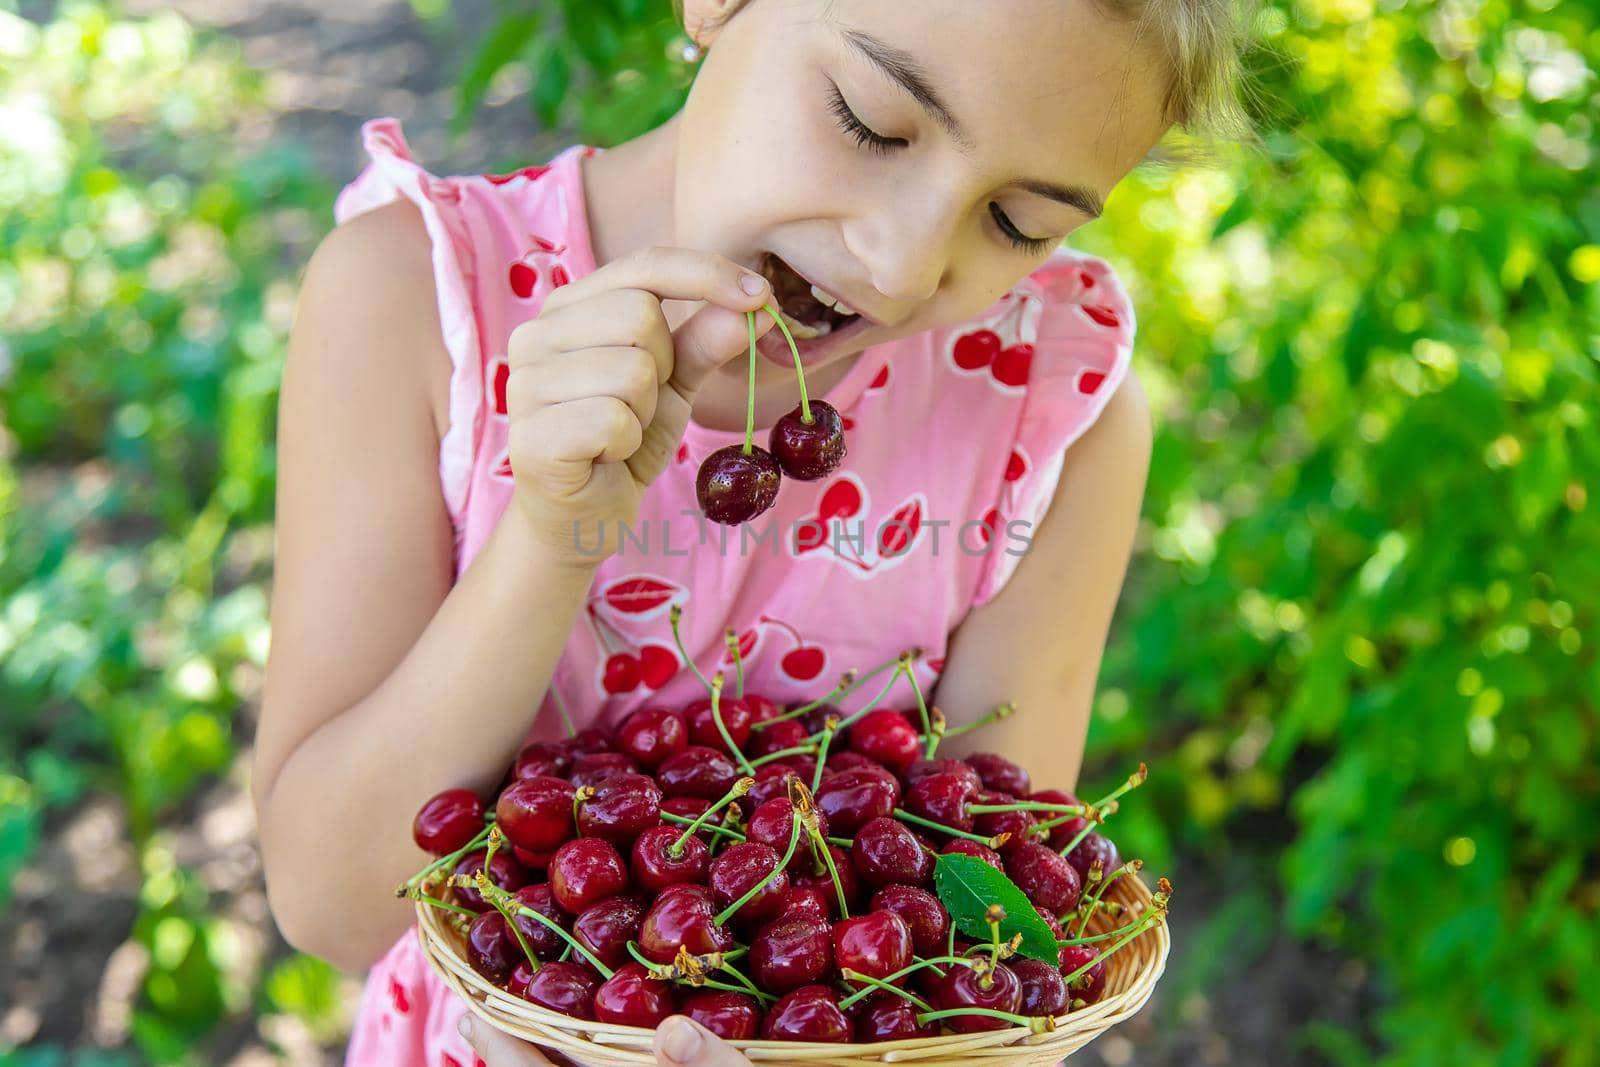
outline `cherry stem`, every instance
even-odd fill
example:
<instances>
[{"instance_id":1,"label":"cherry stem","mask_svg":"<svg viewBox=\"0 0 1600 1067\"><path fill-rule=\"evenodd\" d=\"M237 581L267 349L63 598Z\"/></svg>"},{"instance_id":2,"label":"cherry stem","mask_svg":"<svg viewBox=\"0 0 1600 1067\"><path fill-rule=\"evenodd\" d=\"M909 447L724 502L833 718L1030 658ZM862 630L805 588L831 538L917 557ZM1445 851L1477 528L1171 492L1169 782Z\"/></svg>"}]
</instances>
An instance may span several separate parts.
<instances>
[{"instance_id":1,"label":"cherry stem","mask_svg":"<svg viewBox=\"0 0 1600 1067\"><path fill-rule=\"evenodd\" d=\"M998 706L992 711L978 719L960 726L946 729L943 734L943 738L947 739L971 732L1011 716L1016 710L1015 706L1008 702Z\"/></svg>"},{"instance_id":2,"label":"cherry stem","mask_svg":"<svg viewBox=\"0 0 1600 1067\"><path fill-rule=\"evenodd\" d=\"M1058 817L1035 823L1026 830L1029 835L1046 835L1050 830L1080 818L1080 816L1064 815Z\"/></svg>"},{"instance_id":3,"label":"cherry stem","mask_svg":"<svg viewBox=\"0 0 1600 1067\"><path fill-rule=\"evenodd\" d=\"M925 1025L930 1022L948 1018L976 1015L1002 1019L1024 1027L1032 1027L1034 1022L1031 1018L999 1010L975 1007L966 1007L921 1013L916 1017L919 1025Z\"/></svg>"},{"instance_id":4,"label":"cherry stem","mask_svg":"<svg viewBox=\"0 0 1600 1067\"><path fill-rule=\"evenodd\" d=\"M1071 840L1058 851L1064 857L1069 855L1095 828L1097 824L1092 818L1078 832Z\"/></svg>"},{"instance_id":5,"label":"cherry stem","mask_svg":"<svg viewBox=\"0 0 1600 1067\"><path fill-rule=\"evenodd\" d=\"M956 964L971 967L971 961L951 955L943 957L921 958L880 980L872 979L864 975L854 974L858 979L879 982L888 985L923 968L937 969L936 964ZM875 991L871 987L853 992L841 1000L838 1005L842 1011ZM895 990L903 995L904 991Z\"/></svg>"},{"instance_id":6,"label":"cherry stem","mask_svg":"<svg viewBox=\"0 0 1600 1067\"><path fill-rule=\"evenodd\" d=\"M933 759L941 739L934 730L929 717L927 704L913 668L913 661L921 654L920 650L904 653L899 662L899 671L907 677L916 698L924 735L926 739L925 758L929 760Z\"/></svg>"},{"instance_id":7,"label":"cherry stem","mask_svg":"<svg viewBox=\"0 0 1600 1067\"><path fill-rule=\"evenodd\" d=\"M837 732L839 723L837 719L830 718L819 735L812 735L820 738L811 788L813 795L820 787L825 763L832 740Z\"/></svg>"},{"instance_id":8,"label":"cherry stem","mask_svg":"<svg viewBox=\"0 0 1600 1067\"><path fill-rule=\"evenodd\" d=\"M438 899L415 890L410 899L416 900L436 908L456 913L465 916L470 919L476 919L479 913L470 910Z\"/></svg>"},{"instance_id":9,"label":"cherry stem","mask_svg":"<svg viewBox=\"0 0 1600 1067\"><path fill-rule=\"evenodd\" d=\"M679 624L682 612L681 607L674 603L669 610L669 621L674 642L680 655L692 672L710 694L711 690L711 684L703 674L687 651L681 637Z\"/></svg>"},{"instance_id":10,"label":"cherry stem","mask_svg":"<svg viewBox=\"0 0 1600 1067\"><path fill-rule=\"evenodd\" d=\"M709 819L729 804L746 795L754 784L754 779L750 777L742 777L736 781L729 792L699 815L689 822L688 827L668 849L669 853L675 858L681 857L683 848L687 840Z\"/></svg>"},{"instance_id":11,"label":"cherry stem","mask_svg":"<svg viewBox=\"0 0 1600 1067\"><path fill-rule=\"evenodd\" d=\"M1114 939L1127 932L1144 919L1143 915L1129 923L1101 934L1062 939L1057 942L1058 947L1091 944Z\"/></svg>"},{"instance_id":12,"label":"cherry stem","mask_svg":"<svg viewBox=\"0 0 1600 1067\"><path fill-rule=\"evenodd\" d=\"M761 1003L767 1003L774 1002L777 998L761 990L745 975L729 963L726 956L724 956L722 966L718 969L726 972L737 980L744 989L740 990L735 987L725 987L734 991L745 992L754 997ZM711 984L713 980L707 980L707 985Z\"/></svg>"},{"instance_id":13,"label":"cherry stem","mask_svg":"<svg viewBox=\"0 0 1600 1067\"><path fill-rule=\"evenodd\" d=\"M1142 869L1143 861L1139 859L1133 859L1119 867L1108 876L1103 876L1087 905L1080 920L1077 933L1078 938L1084 936L1088 922L1100 900L1113 881L1126 874L1136 873ZM1097 868L1100 862L1096 860L1095 864Z\"/></svg>"},{"instance_id":14,"label":"cherry stem","mask_svg":"<svg viewBox=\"0 0 1600 1067\"><path fill-rule=\"evenodd\" d=\"M559 689L553 678L549 687L549 693L556 706L568 738L576 736L577 731L571 718L564 700L560 694Z\"/></svg>"},{"instance_id":15,"label":"cherry stem","mask_svg":"<svg viewBox=\"0 0 1600 1067\"><path fill-rule=\"evenodd\" d=\"M752 455L753 449L755 398L756 364L757 354L754 311L747 312L747 321L749 337L747 412L745 435L742 451L744 455Z\"/></svg>"},{"instance_id":16,"label":"cherry stem","mask_svg":"<svg viewBox=\"0 0 1600 1067\"><path fill-rule=\"evenodd\" d=\"M1148 776L1148 769L1146 764L1141 762L1136 772L1128 777L1126 781L1115 790L1093 804L1094 809L1102 809L1116 801L1122 796L1145 782Z\"/></svg>"},{"instance_id":17,"label":"cherry stem","mask_svg":"<svg viewBox=\"0 0 1600 1067\"><path fill-rule=\"evenodd\" d=\"M1103 960L1110 956L1154 926L1164 920L1165 911L1158 908L1131 924L1128 932L1109 947L1101 951L1096 957L1064 977L1065 982L1069 985Z\"/></svg>"},{"instance_id":18,"label":"cherry stem","mask_svg":"<svg viewBox=\"0 0 1600 1067\"><path fill-rule=\"evenodd\" d=\"M537 972L540 967L540 962L527 942L522 931L514 919L514 915L507 909L496 902L494 906L504 920L507 927L513 934L519 946L522 950L533 972Z\"/></svg>"},{"instance_id":19,"label":"cherry stem","mask_svg":"<svg viewBox=\"0 0 1600 1067\"><path fill-rule=\"evenodd\" d=\"M1000 843L996 837L986 837L944 825L918 816L897 807L893 812L894 816L908 822L982 844L987 847L994 848Z\"/></svg>"},{"instance_id":20,"label":"cherry stem","mask_svg":"<svg viewBox=\"0 0 1600 1067\"><path fill-rule=\"evenodd\" d=\"M754 769L739 748L734 742L721 716L720 707L721 692L725 682L725 675L720 671L713 675L710 710L719 734L731 753L737 760L741 768L748 775L753 775Z\"/></svg>"},{"instance_id":21,"label":"cherry stem","mask_svg":"<svg viewBox=\"0 0 1600 1067\"><path fill-rule=\"evenodd\" d=\"M434 860L400 886L396 891L396 897L407 897L410 891L421 885L432 874L442 868L454 865L463 857L484 843L493 825L486 825L472 840L454 852Z\"/></svg>"},{"instance_id":22,"label":"cherry stem","mask_svg":"<svg viewBox=\"0 0 1600 1067\"><path fill-rule=\"evenodd\" d=\"M763 304L763 309L767 311L782 331L789 345L794 361L801 400L802 420L806 425L811 425L815 420L811 412L803 368L797 346L788 327L784 322L780 313L770 304ZM749 312L750 324L752 340L754 336L754 312ZM752 341L752 359L755 352L753 339Z\"/></svg>"},{"instance_id":23,"label":"cherry stem","mask_svg":"<svg viewBox=\"0 0 1600 1067\"><path fill-rule=\"evenodd\" d=\"M744 675L739 640L735 631L731 628L725 631L725 642L734 662L736 673L736 697L742 699L744 695Z\"/></svg>"},{"instance_id":24,"label":"cherry stem","mask_svg":"<svg viewBox=\"0 0 1600 1067\"><path fill-rule=\"evenodd\" d=\"M847 849L853 847L853 839L833 837L828 837L824 839L829 843Z\"/></svg>"},{"instance_id":25,"label":"cherry stem","mask_svg":"<svg viewBox=\"0 0 1600 1067\"><path fill-rule=\"evenodd\" d=\"M816 753L818 747L813 744L804 744L802 745L783 749L752 760L750 764L752 768L757 768L793 755L812 755Z\"/></svg>"},{"instance_id":26,"label":"cherry stem","mask_svg":"<svg viewBox=\"0 0 1600 1067\"><path fill-rule=\"evenodd\" d=\"M791 834L787 849L771 874L761 879L745 893L713 919L713 924L721 928L742 907L762 891L770 886L775 878L779 877L786 869L799 841L802 820L797 812L792 819Z\"/></svg>"},{"instance_id":27,"label":"cherry stem","mask_svg":"<svg viewBox=\"0 0 1600 1067\"><path fill-rule=\"evenodd\" d=\"M713 834L728 837L740 842L747 840L744 835L722 826L709 823L695 827L697 830L709 832ZM679 825L693 825L698 821L689 817L663 811L659 815L665 821Z\"/></svg>"},{"instance_id":28,"label":"cherry stem","mask_svg":"<svg viewBox=\"0 0 1600 1067\"><path fill-rule=\"evenodd\" d=\"M1031 801L1019 801L1003 804L972 804L967 807L969 811L975 813L993 813L1023 811L1040 811L1051 812L1074 817L1082 817L1089 813L1087 806Z\"/></svg>"},{"instance_id":29,"label":"cherry stem","mask_svg":"<svg viewBox=\"0 0 1600 1067\"><path fill-rule=\"evenodd\" d=\"M503 913L508 907L518 915L530 917L552 930L608 980L615 973L595 956L558 923L536 910L522 904L511 894L493 883L484 872L479 872L474 881L479 894Z\"/></svg>"},{"instance_id":30,"label":"cherry stem","mask_svg":"<svg viewBox=\"0 0 1600 1067\"><path fill-rule=\"evenodd\" d=\"M837 700L847 693L856 682L856 673L852 670L845 672L833 689L819 698L803 705L798 706L753 727L759 729L774 723L800 717L813 710Z\"/></svg>"},{"instance_id":31,"label":"cherry stem","mask_svg":"<svg viewBox=\"0 0 1600 1067\"><path fill-rule=\"evenodd\" d=\"M819 855L827 869L834 887L839 905L841 919L850 918L846 899L836 865L826 842L813 822L807 822L807 830L811 838L814 854Z\"/></svg>"},{"instance_id":32,"label":"cherry stem","mask_svg":"<svg viewBox=\"0 0 1600 1067\"><path fill-rule=\"evenodd\" d=\"M854 993L840 1001L839 1007L843 1011L856 1002L856 998L869 994L876 989L891 993L904 999L924 1011L933 1010L930 1004L908 991L892 985L886 981L845 967L841 972L842 977L846 980L865 984L866 988Z\"/></svg>"},{"instance_id":33,"label":"cherry stem","mask_svg":"<svg viewBox=\"0 0 1600 1067\"><path fill-rule=\"evenodd\" d=\"M877 707L886 697L900 676L906 672L903 665L897 664L889 679L880 691L862 707L839 722L835 732L841 732L847 729ZM814 738L819 735L812 735Z\"/></svg>"}]
</instances>

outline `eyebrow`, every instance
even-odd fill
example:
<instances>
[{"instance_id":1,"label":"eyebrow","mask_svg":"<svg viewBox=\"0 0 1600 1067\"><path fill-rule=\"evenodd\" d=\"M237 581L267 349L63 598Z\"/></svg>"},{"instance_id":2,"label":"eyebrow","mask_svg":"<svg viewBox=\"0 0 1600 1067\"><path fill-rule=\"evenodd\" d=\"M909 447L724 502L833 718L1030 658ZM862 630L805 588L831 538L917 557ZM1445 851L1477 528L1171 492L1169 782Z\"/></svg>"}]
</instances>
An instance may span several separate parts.
<instances>
[{"instance_id":1,"label":"eyebrow","mask_svg":"<svg viewBox=\"0 0 1600 1067\"><path fill-rule=\"evenodd\" d=\"M965 154L971 155L975 142L928 79L926 72L914 56L858 29L839 27L837 31L846 42L909 95L957 144ZM1022 189L1081 211L1091 218L1099 218L1103 212L1103 199L1092 190L1081 185L1057 183L1035 179L1026 179L1015 183Z\"/></svg>"}]
</instances>

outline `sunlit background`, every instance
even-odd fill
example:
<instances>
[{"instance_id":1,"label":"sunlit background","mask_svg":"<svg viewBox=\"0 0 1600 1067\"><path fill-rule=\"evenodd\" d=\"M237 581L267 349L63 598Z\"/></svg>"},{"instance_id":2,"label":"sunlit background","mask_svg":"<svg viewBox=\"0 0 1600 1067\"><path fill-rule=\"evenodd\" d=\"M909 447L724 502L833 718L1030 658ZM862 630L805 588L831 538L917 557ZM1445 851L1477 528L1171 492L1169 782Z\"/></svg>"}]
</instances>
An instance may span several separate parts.
<instances>
[{"instance_id":1,"label":"sunlit background","mask_svg":"<svg viewBox=\"0 0 1600 1067\"><path fill-rule=\"evenodd\" d=\"M1156 406L1158 438L1136 556L1104 669L1085 784L1106 785L1146 758L1152 783L1117 816L1125 848L1177 883L1173 966L1146 1012L1080 1056L1103 1065L1584 1065L1600 1063L1600 660L1600 483L1600 191L1596 182L1600 15L1586 2L1304 0L1265 7L1250 63L1261 150L1224 152L1212 168L1140 172L1073 243L1113 261L1139 306L1138 368ZM358 984L285 947L267 915L245 779L268 633L275 395L299 269L331 221L331 193L358 170L359 120L392 113L435 171L502 170L545 159L573 140L610 145L670 115L686 84L667 0L397 0L0 3L0 1066L337 1064Z\"/></svg>"}]
</instances>

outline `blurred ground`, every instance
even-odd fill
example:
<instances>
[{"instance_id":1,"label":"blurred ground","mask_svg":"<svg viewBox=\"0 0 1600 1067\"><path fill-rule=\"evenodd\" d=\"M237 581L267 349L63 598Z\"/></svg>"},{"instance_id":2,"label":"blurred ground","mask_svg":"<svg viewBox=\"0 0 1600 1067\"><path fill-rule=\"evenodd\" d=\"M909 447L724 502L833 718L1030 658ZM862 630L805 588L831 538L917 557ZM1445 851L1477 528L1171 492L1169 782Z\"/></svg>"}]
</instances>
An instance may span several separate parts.
<instances>
[{"instance_id":1,"label":"blurred ground","mask_svg":"<svg viewBox=\"0 0 1600 1067\"><path fill-rule=\"evenodd\" d=\"M535 129L513 80L497 83L472 131L453 141L447 132L457 71L492 10L485 0L456 0L449 17L424 23L403 0L349 0L342 4L296 0L183 0L175 5L136 0L127 6L135 14L173 7L197 24L233 35L251 65L267 73L278 112L276 135L306 144L330 180L343 183L362 165L356 129L367 117L399 117L418 156L436 170L468 172L546 158L569 139ZM1087 1067L1316 1064L1316 1054L1296 1044L1298 1027L1311 1017L1357 1023L1366 976L1358 963L1316 955L1283 933L1274 896L1247 890L1272 878L1272 872L1232 869L1219 878L1218 864L1179 869L1174 925L1176 953L1167 981L1145 1012L1074 1059ZM115 801L96 798L54 825L37 861L16 881L16 902L0 922L0 951L11 965L0 969L0 1038L21 1043L35 1041L112 1048L123 1045L144 967L143 950L127 938L141 883ZM199 871L234 939L237 966L252 969L289 953L267 915L246 785L247 747L227 779L200 794L172 842L174 859ZM218 1033L201 1053L203 1062L239 1067L341 1062L337 1038L313 1034L289 1015L266 1015ZM1201 917L1242 901L1237 940L1204 945L1188 937ZM1232 979L1202 989L1186 976L1185 951L1230 956ZM86 476L82 468L72 476L37 472L36 497L52 496L62 486L42 482ZM266 565L271 544L263 542L243 570ZM238 723L242 744L253 730L253 708ZM351 1008L360 984L350 979L342 993ZM24 14L44 16L51 5L24 5Z\"/></svg>"}]
</instances>

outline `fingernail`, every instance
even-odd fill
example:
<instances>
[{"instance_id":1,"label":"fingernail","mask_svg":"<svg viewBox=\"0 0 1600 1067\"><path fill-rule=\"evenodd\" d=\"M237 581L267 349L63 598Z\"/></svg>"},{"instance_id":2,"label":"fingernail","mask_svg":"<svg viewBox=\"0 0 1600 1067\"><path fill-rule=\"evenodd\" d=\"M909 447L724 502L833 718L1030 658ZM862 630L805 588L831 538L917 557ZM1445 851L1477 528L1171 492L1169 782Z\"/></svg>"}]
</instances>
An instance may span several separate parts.
<instances>
[{"instance_id":1,"label":"fingernail","mask_svg":"<svg viewBox=\"0 0 1600 1067\"><path fill-rule=\"evenodd\" d=\"M672 1021L663 1042L662 1049L669 1059L679 1063L691 1063L701 1051L704 1041L697 1027L685 1018Z\"/></svg>"},{"instance_id":2,"label":"fingernail","mask_svg":"<svg viewBox=\"0 0 1600 1067\"><path fill-rule=\"evenodd\" d=\"M766 281L761 275L747 272L742 275L740 282L741 289L747 294L753 296L761 294L766 289Z\"/></svg>"},{"instance_id":3,"label":"fingernail","mask_svg":"<svg viewBox=\"0 0 1600 1067\"><path fill-rule=\"evenodd\" d=\"M465 1039L470 1040L473 1029L473 1019L470 1014L463 1014L458 1023L458 1033Z\"/></svg>"}]
</instances>

